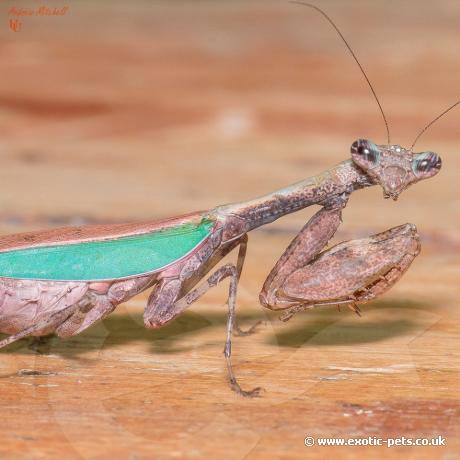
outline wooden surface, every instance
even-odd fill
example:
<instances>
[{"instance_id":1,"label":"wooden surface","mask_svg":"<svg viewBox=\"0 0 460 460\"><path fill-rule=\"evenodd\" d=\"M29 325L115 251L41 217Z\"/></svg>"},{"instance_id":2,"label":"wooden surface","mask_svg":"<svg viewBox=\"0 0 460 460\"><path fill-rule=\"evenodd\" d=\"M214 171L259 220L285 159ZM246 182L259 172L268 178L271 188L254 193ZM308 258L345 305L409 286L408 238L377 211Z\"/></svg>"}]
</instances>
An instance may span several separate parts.
<instances>
[{"instance_id":1,"label":"wooden surface","mask_svg":"<svg viewBox=\"0 0 460 460\"><path fill-rule=\"evenodd\" d=\"M225 286L213 290L172 324L154 332L141 325L145 294L122 306L106 320L77 337L31 348L27 339L0 352L0 458L133 459L233 459L354 458L455 459L460 457L459 422L460 241L459 132L460 111L448 115L419 141L418 150L436 150L443 157L443 169L437 177L405 192L397 203L383 200L379 188L358 192L348 204L337 240L366 235L408 221L416 224L422 237L423 250L401 282L389 294L363 308L364 317L331 308L300 314L285 325L258 305L258 292L270 268L313 210L305 210L251 234L247 261L239 289L239 318L245 327L262 318L268 322L253 336L234 339L234 364L242 386L262 385L266 391L261 399L243 400L228 390L222 353L225 330ZM344 47L324 20L308 10L281 2L91 2L69 2L69 12L60 18L26 18L21 33L10 32L4 19L0 31L0 229L3 234L66 224L116 222L165 217L256 196L314 174L347 157L351 143L360 136L384 143L384 128L368 89ZM459 97L460 57L458 52L460 11L458 1L344 2L318 1L336 20L361 59L380 96L392 128L393 141L408 146L422 126ZM430 437L444 435L446 447L304 447L304 437Z\"/></svg>"}]
</instances>

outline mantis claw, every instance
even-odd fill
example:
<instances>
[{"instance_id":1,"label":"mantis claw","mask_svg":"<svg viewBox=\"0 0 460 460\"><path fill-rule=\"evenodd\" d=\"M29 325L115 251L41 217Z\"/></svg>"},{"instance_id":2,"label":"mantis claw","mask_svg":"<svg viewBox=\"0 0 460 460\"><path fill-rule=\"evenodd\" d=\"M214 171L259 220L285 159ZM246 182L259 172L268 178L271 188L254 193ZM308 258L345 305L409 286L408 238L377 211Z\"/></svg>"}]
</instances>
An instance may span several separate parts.
<instances>
[{"instance_id":1,"label":"mantis claw","mask_svg":"<svg viewBox=\"0 0 460 460\"><path fill-rule=\"evenodd\" d=\"M263 320L259 320L248 329L246 330L241 329L237 322L234 325L234 335L239 336L247 336L252 334L255 333L257 328L261 325L265 325L267 323Z\"/></svg>"},{"instance_id":2,"label":"mantis claw","mask_svg":"<svg viewBox=\"0 0 460 460\"><path fill-rule=\"evenodd\" d=\"M353 311L360 317L363 315L361 315L361 311L360 309L356 303L351 303L353 304L348 304L348 307Z\"/></svg>"},{"instance_id":3,"label":"mantis claw","mask_svg":"<svg viewBox=\"0 0 460 460\"><path fill-rule=\"evenodd\" d=\"M230 386L232 390L240 396L248 398L253 398L258 397L262 394L261 393L265 391L265 389L261 387L256 387L250 390L243 390L238 383L234 379L233 382L230 378Z\"/></svg>"}]
</instances>

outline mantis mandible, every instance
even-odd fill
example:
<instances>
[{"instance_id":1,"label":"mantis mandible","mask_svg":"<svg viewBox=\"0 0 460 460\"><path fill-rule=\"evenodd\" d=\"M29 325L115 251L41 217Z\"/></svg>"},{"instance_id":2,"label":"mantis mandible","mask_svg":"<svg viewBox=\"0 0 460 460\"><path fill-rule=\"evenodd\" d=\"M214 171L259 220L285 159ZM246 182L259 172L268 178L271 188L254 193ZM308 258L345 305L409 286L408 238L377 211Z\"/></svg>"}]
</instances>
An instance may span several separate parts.
<instances>
[{"instance_id":1,"label":"mantis mandible","mask_svg":"<svg viewBox=\"0 0 460 460\"><path fill-rule=\"evenodd\" d=\"M377 96L361 65L347 42L332 20L315 5L294 1L315 10L324 16L340 36L364 75L383 116L388 136L386 144L378 145L361 138L352 144L350 158L322 173L251 201L226 205L161 221L117 225L72 227L0 237L0 331L11 335L0 342L0 348L26 336L42 336L54 333L61 337L75 336L113 311L116 307L144 290L152 288L144 313L144 322L147 328L158 328L172 321L212 287L229 278L227 331L224 351L231 389L244 396L257 396L262 389L242 390L232 370L231 355L232 333L240 331L235 321L237 287L244 263L249 231L312 205L321 206L290 244L267 277L259 297L264 307L282 312L281 320L286 320L300 311L328 305L344 305L359 313L358 305L376 298L398 281L420 251L420 240L414 224L402 225L364 239L343 242L329 249L324 249L340 225L342 211L353 191L380 184L386 198L396 199L409 186L438 173L441 167L441 158L433 152L414 153L413 147L422 133L443 115L460 103L456 103L443 112L424 128L409 149L390 143L389 127ZM209 274L219 261L238 247L237 262L225 264Z\"/></svg>"}]
</instances>

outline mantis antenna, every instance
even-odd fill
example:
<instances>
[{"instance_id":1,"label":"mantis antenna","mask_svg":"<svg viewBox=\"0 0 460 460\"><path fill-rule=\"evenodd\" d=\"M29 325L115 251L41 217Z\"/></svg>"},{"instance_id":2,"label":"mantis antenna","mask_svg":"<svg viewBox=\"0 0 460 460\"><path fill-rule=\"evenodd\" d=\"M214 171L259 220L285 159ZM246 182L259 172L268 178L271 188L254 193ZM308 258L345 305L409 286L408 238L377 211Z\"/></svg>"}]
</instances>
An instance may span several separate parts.
<instances>
[{"instance_id":1,"label":"mantis antenna","mask_svg":"<svg viewBox=\"0 0 460 460\"><path fill-rule=\"evenodd\" d=\"M337 26L334 22L323 10L316 6L316 5L300 1L290 0L289 3L296 4L311 8L319 12L331 25L335 30L344 43L351 54L353 58L357 64L367 83L377 103L384 121L386 128L388 146L390 146L390 134L389 125L387 121L386 117L381 104L375 91L367 75L355 54L351 47Z\"/></svg>"},{"instance_id":2,"label":"mantis antenna","mask_svg":"<svg viewBox=\"0 0 460 460\"><path fill-rule=\"evenodd\" d=\"M425 126L419 133L416 137L410 149L412 151L416 143L421 136L426 131L436 122L442 117L455 107L460 104L460 100L459 100L450 106L441 113Z\"/></svg>"}]
</instances>

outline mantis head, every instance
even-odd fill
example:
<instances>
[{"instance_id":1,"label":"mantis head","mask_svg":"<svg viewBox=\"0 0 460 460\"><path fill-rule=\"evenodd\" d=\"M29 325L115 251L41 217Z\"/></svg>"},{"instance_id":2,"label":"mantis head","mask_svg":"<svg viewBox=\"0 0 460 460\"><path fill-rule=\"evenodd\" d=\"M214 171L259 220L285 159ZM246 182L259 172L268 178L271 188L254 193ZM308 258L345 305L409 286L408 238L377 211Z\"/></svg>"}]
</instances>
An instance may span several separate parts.
<instances>
[{"instance_id":1,"label":"mantis head","mask_svg":"<svg viewBox=\"0 0 460 460\"><path fill-rule=\"evenodd\" d=\"M412 150L408 150L398 145L377 145L366 139L359 139L352 144L351 149L352 159L354 163L366 172L371 178L382 186L385 198L391 198L397 201L399 194L409 186L421 180L429 178L437 174L441 168L441 159L436 153L429 151L414 154Z\"/></svg>"},{"instance_id":2,"label":"mantis head","mask_svg":"<svg viewBox=\"0 0 460 460\"><path fill-rule=\"evenodd\" d=\"M313 4L297 0L290 0L290 2L315 10L325 18L336 32L347 48L366 81L378 106L386 129L387 139L387 145L377 145L366 139L360 139L354 142L351 147L352 160L359 167L375 182L382 186L385 198L391 198L396 201L399 194L409 186L419 181L433 176L438 173L441 167L441 158L435 153L429 151L420 153L413 153L413 149L417 141L424 132L447 113L460 104L460 99L446 109L431 121L419 132L409 150L397 145L392 145L390 141L390 131L388 122L381 104L375 90L362 66L353 50L344 36L332 19L320 8Z\"/></svg>"}]
</instances>

